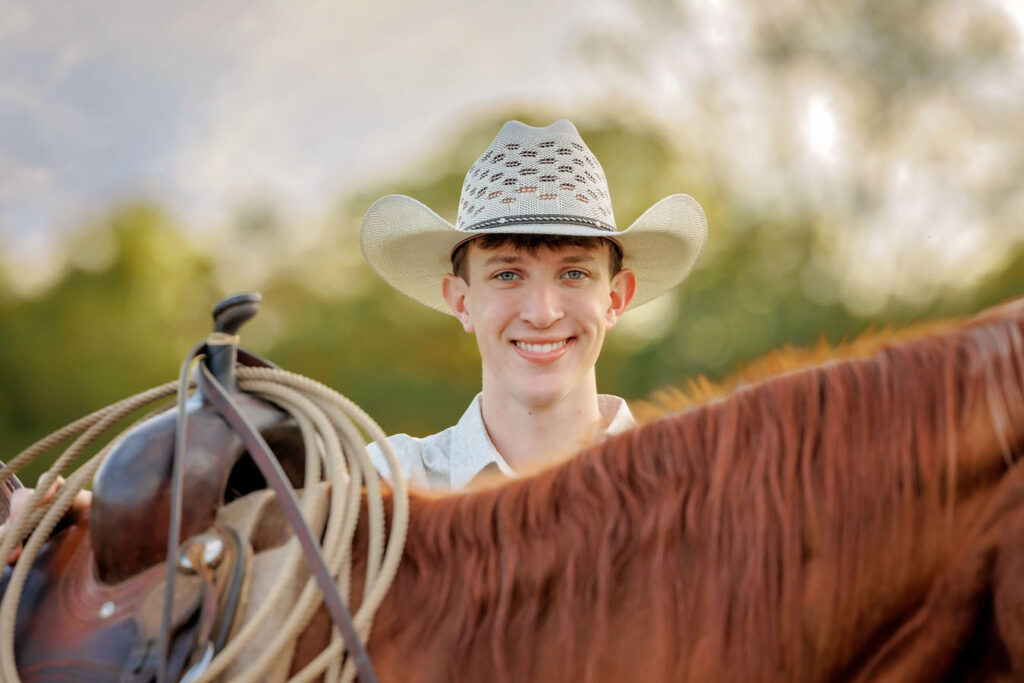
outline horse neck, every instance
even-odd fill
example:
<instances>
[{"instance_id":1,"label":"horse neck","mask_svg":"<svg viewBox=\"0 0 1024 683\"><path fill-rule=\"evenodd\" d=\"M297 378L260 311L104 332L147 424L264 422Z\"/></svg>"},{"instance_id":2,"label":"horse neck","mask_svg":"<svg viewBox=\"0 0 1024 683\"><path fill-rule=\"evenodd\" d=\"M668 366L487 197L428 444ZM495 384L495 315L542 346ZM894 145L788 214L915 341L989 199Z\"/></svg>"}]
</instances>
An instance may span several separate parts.
<instances>
[{"instance_id":1,"label":"horse neck","mask_svg":"<svg viewBox=\"0 0 1024 683\"><path fill-rule=\"evenodd\" d=\"M772 672L794 681L827 677L874 641L892 615L913 607L977 506L972 503L1005 471L1004 457L1024 442L1024 349L1020 307L952 333L886 348L870 358L839 363L779 377L719 401L633 430L556 468L500 488L438 500L416 499L405 562L380 619L383 630L427 648L427 640L451 653L453 671L472 669L474 661L510 678L537 676L550 648L562 652L561 675L578 676L577 661L613 671L608 644L624 637L653 648L653 672L752 681ZM413 625L400 617L411 613L423 618Z\"/></svg>"}]
</instances>

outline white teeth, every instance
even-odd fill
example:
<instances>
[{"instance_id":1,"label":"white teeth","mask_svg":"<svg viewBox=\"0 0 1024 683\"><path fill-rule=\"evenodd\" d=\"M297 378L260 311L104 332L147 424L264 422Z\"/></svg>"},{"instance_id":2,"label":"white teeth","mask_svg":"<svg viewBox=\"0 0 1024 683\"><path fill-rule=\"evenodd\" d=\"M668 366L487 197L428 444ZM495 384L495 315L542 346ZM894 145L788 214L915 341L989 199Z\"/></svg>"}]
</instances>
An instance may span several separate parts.
<instances>
[{"instance_id":1,"label":"white teeth","mask_svg":"<svg viewBox=\"0 0 1024 683\"><path fill-rule=\"evenodd\" d=\"M552 343L536 344L532 344L520 341L516 341L515 344L520 348L529 352L538 353L546 353L562 347L567 344L568 340L564 340Z\"/></svg>"}]
</instances>

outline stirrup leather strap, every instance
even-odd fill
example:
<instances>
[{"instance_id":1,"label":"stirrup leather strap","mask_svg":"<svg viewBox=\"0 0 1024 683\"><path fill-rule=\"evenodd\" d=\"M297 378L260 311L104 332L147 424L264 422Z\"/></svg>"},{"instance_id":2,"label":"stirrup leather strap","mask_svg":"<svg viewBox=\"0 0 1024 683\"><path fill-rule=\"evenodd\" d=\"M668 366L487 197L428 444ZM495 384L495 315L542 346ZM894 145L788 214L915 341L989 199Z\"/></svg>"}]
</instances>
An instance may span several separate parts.
<instances>
[{"instance_id":1,"label":"stirrup leather strap","mask_svg":"<svg viewBox=\"0 0 1024 683\"><path fill-rule=\"evenodd\" d=\"M377 678L365 648L356 630L350 613L340 595L320 550L319 543L303 519L299 504L286 475L263 437L251 424L244 414L236 408L230 396L203 363L199 367L211 389L208 398L221 415L228 421L242 439L251 457L276 495L285 517L297 537L311 571L323 595L325 604L346 645L347 651L353 660L361 683L377 683Z\"/></svg>"}]
</instances>

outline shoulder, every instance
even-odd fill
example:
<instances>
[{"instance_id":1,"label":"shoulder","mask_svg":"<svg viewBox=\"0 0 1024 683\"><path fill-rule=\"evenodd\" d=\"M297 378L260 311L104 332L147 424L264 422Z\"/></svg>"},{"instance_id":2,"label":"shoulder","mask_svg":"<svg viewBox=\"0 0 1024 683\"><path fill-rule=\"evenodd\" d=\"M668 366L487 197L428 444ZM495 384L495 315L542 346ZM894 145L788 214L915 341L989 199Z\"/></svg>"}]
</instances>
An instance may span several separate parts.
<instances>
[{"instance_id":1,"label":"shoulder","mask_svg":"<svg viewBox=\"0 0 1024 683\"><path fill-rule=\"evenodd\" d=\"M636 426L636 422L626 401L620 397L601 393L598 397L599 410L605 423L605 436L611 436L619 434Z\"/></svg>"},{"instance_id":2,"label":"shoulder","mask_svg":"<svg viewBox=\"0 0 1024 683\"><path fill-rule=\"evenodd\" d=\"M386 441L396 456L398 466L411 486L422 488L450 488L450 453L453 427L426 437L413 437L407 434L397 434L389 436ZM374 442L367 446L368 455L379 473L390 481L392 475L390 466L380 444Z\"/></svg>"}]
</instances>

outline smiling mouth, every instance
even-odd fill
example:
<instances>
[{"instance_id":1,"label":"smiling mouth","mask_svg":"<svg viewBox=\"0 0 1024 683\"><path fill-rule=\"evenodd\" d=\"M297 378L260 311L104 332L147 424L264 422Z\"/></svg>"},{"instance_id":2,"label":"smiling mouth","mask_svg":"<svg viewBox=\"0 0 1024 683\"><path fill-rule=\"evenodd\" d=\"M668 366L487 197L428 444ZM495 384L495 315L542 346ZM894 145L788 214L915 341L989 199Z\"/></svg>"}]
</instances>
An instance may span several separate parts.
<instances>
[{"instance_id":1,"label":"smiling mouth","mask_svg":"<svg viewBox=\"0 0 1024 683\"><path fill-rule=\"evenodd\" d=\"M548 353L566 346L572 338L568 338L556 342L542 343L532 343L516 340L512 342L519 348L530 353Z\"/></svg>"}]
</instances>

